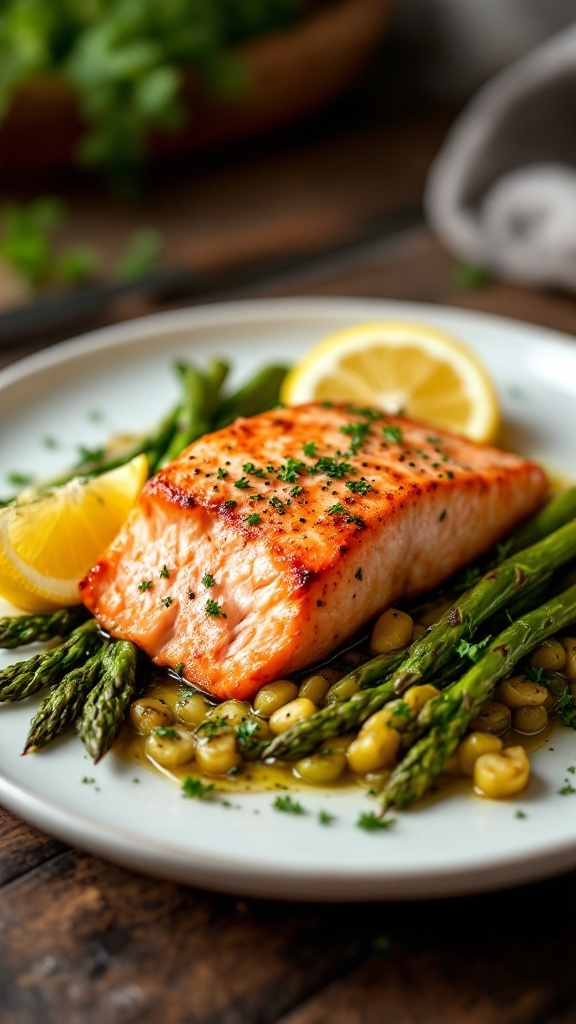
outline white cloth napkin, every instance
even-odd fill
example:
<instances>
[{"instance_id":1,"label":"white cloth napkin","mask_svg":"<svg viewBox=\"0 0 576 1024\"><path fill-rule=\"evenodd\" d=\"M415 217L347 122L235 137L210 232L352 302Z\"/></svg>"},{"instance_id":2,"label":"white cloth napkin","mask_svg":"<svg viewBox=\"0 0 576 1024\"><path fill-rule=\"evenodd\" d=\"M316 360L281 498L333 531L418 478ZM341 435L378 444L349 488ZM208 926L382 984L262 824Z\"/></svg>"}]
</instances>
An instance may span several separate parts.
<instances>
[{"instance_id":1,"label":"white cloth napkin","mask_svg":"<svg viewBox=\"0 0 576 1024\"><path fill-rule=\"evenodd\" d=\"M495 77L479 91L455 123L430 171L425 193L425 206L430 223L445 245L461 259L519 283L556 286L576 292L576 25L568 28Z\"/></svg>"}]
</instances>

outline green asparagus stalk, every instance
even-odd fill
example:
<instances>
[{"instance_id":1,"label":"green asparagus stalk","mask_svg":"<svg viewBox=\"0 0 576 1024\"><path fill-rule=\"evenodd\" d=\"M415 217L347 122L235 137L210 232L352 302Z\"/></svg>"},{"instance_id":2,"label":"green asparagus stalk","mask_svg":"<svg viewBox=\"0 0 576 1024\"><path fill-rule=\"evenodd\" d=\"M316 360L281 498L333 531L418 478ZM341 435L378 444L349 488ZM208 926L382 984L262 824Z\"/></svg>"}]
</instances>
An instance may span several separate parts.
<instances>
[{"instance_id":1,"label":"green asparagus stalk","mask_svg":"<svg viewBox=\"0 0 576 1024\"><path fill-rule=\"evenodd\" d=\"M190 365L181 363L175 365L183 386L184 398L179 410L174 435L163 453L159 462L160 467L177 457L187 446L212 429L212 420L219 403L221 387L228 373L228 364L216 360L209 363L204 373Z\"/></svg>"},{"instance_id":2,"label":"green asparagus stalk","mask_svg":"<svg viewBox=\"0 0 576 1024\"><path fill-rule=\"evenodd\" d=\"M0 648L14 648L27 645L35 642L46 641L54 637L66 637L88 617L88 611L80 605L43 614L30 614L0 618Z\"/></svg>"},{"instance_id":3,"label":"green asparagus stalk","mask_svg":"<svg viewBox=\"0 0 576 1024\"><path fill-rule=\"evenodd\" d=\"M111 747L123 724L128 707L134 696L136 688L137 647L129 641L117 641L110 645L102 660L102 669L100 677L88 696L77 723L77 731L91 757L96 764Z\"/></svg>"},{"instance_id":4,"label":"green asparagus stalk","mask_svg":"<svg viewBox=\"0 0 576 1024\"><path fill-rule=\"evenodd\" d=\"M471 641L478 627L524 589L527 595L554 570L576 556L576 520L568 523L536 544L509 558L489 572L442 615L410 649L408 655L390 677L371 689L356 693L349 700L327 706L308 718L296 724L276 738L264 751L264 756L295 760L312 751L325 740L357 728L373 713L410 686L424 681L434 672L437 676L454 658L457 645L462 640ZM374 659L353 673L361 686L365 673L373 673L378 670Z\"/></svg>"},{"instance_id":5,"label":"green asparagus stalk","mask_svg":"<svg viewBox=\"0 0 576 1024\"><path fill-rule=\"evenodd\" d=\"M385 807L403 808L413 803L425 794L443 771L448 759L457 747L472 720L491 696L497 683L511 672L518 661L549 636L576 620L576 586L575 584L513 623L493 640L483 657L459 680L426 704L418 718L418 728L426 733L415 744L393 772L384 791L383 798Z\"/></svg>"},{"instance_id":6,"label":"green asparagus stalk","mask_svg":"<svg viewBox=\"0 0 576 1024\"><path fill-rule=\"evenodd\" d=\"M82 664L100 648L105 641L94 618L89 620L74 630L62 644L39 654L25 661L18 662L0 670L0 702L22 700L46 686L59 682L63 676Z\"/></svg>"},{"instance_id":7,"label":"green asparagus stalk","mask_svg":"<svg viewBox=\"0 0 576 1024\"><path fill-rule=\"evenodd\" d=\"M26 615L7 615L0 619L0 647L23 647L36 641L50 640L54 637L66 637L87 618L88 613L82 603L69 608L59 608L55 611Z\"/></svg>"},{"instance_id":8,"label":"green asparagus stalk","mask_svg":"<svg viewBox=\"0 0 576 1024\"><path fill-rule=\"evenodd\" d=\"M62 676L59 682L44 699L31 722L23 753L27 753L45 746L68 729L78 716L89 693L102 675L104 655L109 645L105 644L84 662Z\"/></svg>"},{"instance_id":9,"label":"green asparagus stalk","mask_svg":"<svg viewBox=\"0 0 576 1024\"><path fill-rule=\"evenodd\" d=\"M280 388L288 370L284 367L278 366L270 366L259 372L241 388L222 402L214 420L213 429L219 429L234 421L239 416L249 417L266 411L278 404Z\"/></svg>"}]
</instances>

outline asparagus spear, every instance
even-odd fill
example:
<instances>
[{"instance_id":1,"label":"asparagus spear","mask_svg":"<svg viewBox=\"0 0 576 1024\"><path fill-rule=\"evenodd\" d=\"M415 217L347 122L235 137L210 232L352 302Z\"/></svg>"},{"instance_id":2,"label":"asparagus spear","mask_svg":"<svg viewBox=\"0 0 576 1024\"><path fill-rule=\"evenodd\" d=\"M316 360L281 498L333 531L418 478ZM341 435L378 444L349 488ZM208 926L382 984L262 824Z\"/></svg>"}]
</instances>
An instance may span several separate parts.
<instances>
[{"instance_id":1,"label":"asparagus spear","mask_svg":"<svg viewBox=\"0 0 576 1024\"><path fill-rule=\"evenodd\" d=\"M108 645L104 645L85 661L62 676L59 682L44 699L31 722L23 753L45 746L69 728L78 715L90 691L97 682L102 673L104 655Z\"/></svg>"},{"instance_id":2,"label":"asparagus spear","mask_svg":"<svg viewBox=\"0 0 576 1024\"><path fill-rule=\"evenodd\" d=\"M424 681L431 673L443 670L454 657L455 649L460 640L470 641L479 626L523 590L527 595L554 570L576 556L576 520L565 525L539 542L511 557L489 572L442 615L409 650L409 654L389 678L370 690L358 692L348 700L324 708L280 735L264 750L264 757L297 759L312 751L324 740L353 730L387 702L410 686ZM377 672L376 658L355 670L356 680L364 679L363 673Z\"/></svg>"},{"instance_id":3,"label":"asparagus spear","mask_svg":"<svg viewBox=\"0 0 576 1024\"><path fill-rule=\"evenodd\" d=\"M241 388L222 402L214 420L213 429L219 429L227 425L239 416L249 417L273 408L279 402L279 391L287 371L285 367L275 366L269 366L259 372Z\"/></svg>"},{"instance_id":4,"label":"asparagus spear","mask_svg":"<svg viewBox=\"0 0 576 1024\"><path fill-rule=\"evenodd\" d=\"M393 772L384 791L383 797L385 806L403 808L422 797L442 772L448 759L460 742L470 722L490 698L498 681L508 675L518 661L545 639L576 619L576 584L526 614L496 637L488 647L485 654L463 677L425 705L418 718L418 728L427 732L415 744Z\"/></svg>"},{"instance_id":5,"label":"asparagus spear","mask_svg":"<svg viewBox=\"0 0 576 1024\"><path fill-rule=\"evenodd\" d=\"M87 618L88 612L83 606L79 605L44 614L30 614L0 618L0 648L13 648L30 644L36 641L46 641L56 636L66 637Z\"/></svg>"},{"instance_id":6,"label":"asparagus spear","mask_svg":"<svg viewBox=\"0 0 576 1024\"><path fill-rule=\"evenodd\" d=\"M25 661L18 662L0 671L0 702L21 700L35 693L43 687L59 681L64 675L83 663L103 645L104 639L94 619L90 619L71 633L61 645L39 654Z\"/></svg>"},{"instance_id":7,"label":"asparagus spear","mask_svg":"<svg viewBox=\"0 0 576 1024\"><path fill-rule=\"evenodd\" d=\"M191 365L180 363L176 365L176 370L181 379L184 392L184 398L178 413L174 435L159 460L159 467L163 466L179 455L181 451L194 441L212 429L212 420L220 398L220 390L229 369L228 364L215 360L210 363L203 373Z\"/></svg>"},{"instance_id":8,"label":"asparagus spear","mask_svg":"<svg viewBox=\"0 0 576 1024\"><path fill-rule=\"evenodd\" d=\"M77 725L77 731L91 757L95 763L110 749L123 724L127 709L135 693L136 683L137 647L129 641L118 641L110 644L102 660L102 668L100 677L88 696L80 715Z\"/></svg>"}]
</instances>

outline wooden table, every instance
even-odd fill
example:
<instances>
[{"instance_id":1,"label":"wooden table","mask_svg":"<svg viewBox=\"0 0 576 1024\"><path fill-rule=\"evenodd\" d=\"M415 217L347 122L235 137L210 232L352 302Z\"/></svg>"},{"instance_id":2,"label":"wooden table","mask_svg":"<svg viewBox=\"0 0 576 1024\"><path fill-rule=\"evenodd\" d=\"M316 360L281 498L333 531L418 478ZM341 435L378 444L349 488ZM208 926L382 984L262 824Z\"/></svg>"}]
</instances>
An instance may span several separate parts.
<instances>
[{"instance_id":1,"label":"wooden table","mask_svg":"<svg viewBox=\"0 0 576 1024\"><path fill-rule=\"evenodd\" d=\"M0 812L0 1020L5 1024L160 1024L526 1024L573 1024L576 1018L575 928L576 874L487 896L423 902L338 905L287 904L211 894L140 876L53 841L5 812ZM376 103L360 117L346 105L308 127L240 152L206 160L193 171L166 174L147 195L148 222L161 226L167 238L167 262L181 261L205 273L216 270L217 287L206 288L211 297L290 295L356 295L428 301L511 315L575 333L576 309L573 298L494 284L469 292L456 284L453 263L427 231L418 210L425 171L446 127L446 117L411 115L396 119ZM102 197L72 185L68 197L75 213L70 233L112 252L122 223L142 221L142 208L117 214ZM105 308L99 322L165 307L143 293ZM48 338L39 330L27 336L25 349L39 348ZM21 350L1 354L5 365ZM52 338L66 334L55 327Z\"/></svg>"}]
</instances>

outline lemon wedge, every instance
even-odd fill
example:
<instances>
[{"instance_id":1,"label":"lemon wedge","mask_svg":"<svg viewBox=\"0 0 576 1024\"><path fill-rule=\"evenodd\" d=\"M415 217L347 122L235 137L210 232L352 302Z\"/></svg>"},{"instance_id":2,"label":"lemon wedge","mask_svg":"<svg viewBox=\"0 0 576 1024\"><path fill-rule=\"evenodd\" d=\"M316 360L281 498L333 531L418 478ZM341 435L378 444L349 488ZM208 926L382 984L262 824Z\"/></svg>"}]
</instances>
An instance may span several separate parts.
<instances>
[{"instance_id":1,"label":"lemon wedge","mask_svg":"<svg viewBox=\"0 0 576 1024\"><path fill-rule=\"evenodd\" d=\"M147 457L141 454L123 466L93 478L76 477L64 485L24 498L0 510L0 595L24 611L41 612L79 602L78 583L116 534L126 518L148 475Z\"/></svg>"},{"instance_id":2,"label":"lemon wedge","mask_svg":"<svg viewBox=\"0 0 576 1024\"><path fill-rule=\"evenodd\" d=\"M325 401L345 402L378 408L390 414L406 415L477 441L488 442L497 435L499 424L499 412L496 391L489 375L479 359L460 341L442 330L415 322L382 321L362 323L332 334L316 345L286 376L280 398L288 405Z\"/></svg>"}]
</instances>

